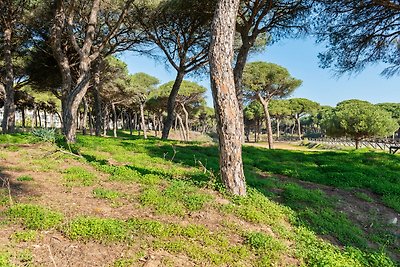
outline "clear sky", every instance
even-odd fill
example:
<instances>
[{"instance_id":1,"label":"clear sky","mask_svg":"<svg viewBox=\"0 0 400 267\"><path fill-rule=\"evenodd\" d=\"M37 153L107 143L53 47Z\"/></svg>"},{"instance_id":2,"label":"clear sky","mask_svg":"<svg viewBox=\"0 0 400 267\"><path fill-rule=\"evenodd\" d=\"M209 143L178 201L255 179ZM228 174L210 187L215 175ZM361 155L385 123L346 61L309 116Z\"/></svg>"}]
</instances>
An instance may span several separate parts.
<instances>
[{"instance_id":1,"label":"clear sky","mask_svg":"<svg viewBox=\"0 0 400 267\"><path fill-rule=\"evenodd\" d=\"M330 69L322 69L318 67L318 53L324 50L323 45L317 45L310 39L299 40L284 40L271 46L267 47L265 52L254 55L250 57L249 61L266 61L278 64L288 69L291 75L299 79L304 80L302 86L298 88L292 96L308 98L323 105L335 106L338 102L348 99L359 99L368 101L373 103L392 102L400 103L400 76L395 76L388 79L379 75L384 68L383 65L377 65L369 66L359 74L351 76L345 75L339 78L335 77ZM164 62L157 62L150 58L143 56L136 56L131 53L126 53L121 56L121 60L127 62L130 73L145 72L159 78L162 83L174 80L176 73L172 68L166 68ZM210 88L208 77L206 76L194 79L205 87ZM207 95L207 102L212 107L212 96L209 88Z\"/></svg>"}]
</instances>

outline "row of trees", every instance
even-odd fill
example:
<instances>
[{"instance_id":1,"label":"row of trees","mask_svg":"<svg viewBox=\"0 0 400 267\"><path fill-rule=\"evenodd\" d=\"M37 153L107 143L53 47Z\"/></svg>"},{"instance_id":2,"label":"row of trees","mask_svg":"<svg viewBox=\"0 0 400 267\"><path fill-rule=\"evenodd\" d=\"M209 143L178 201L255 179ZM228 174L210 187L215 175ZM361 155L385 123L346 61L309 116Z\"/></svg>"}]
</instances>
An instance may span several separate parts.
<instances>
[{"instance_id":1,"label":"row of trees","mask_svg":"<svg viewBox=\"0 0 400 267\"><path fill-rule=\"evenodd\" d=\"M164 60L177 74L167 99L167 115L163 123L163 138L167 138L178 108L183 108L177 101L177 96L185 76L203 72L209 66L220 144L222 178L230 191L236 194L246 194L241 157L241 146L243 139L242 113L244 104L242 83L245 64L250 53L284 37L294 37L312 30L322 40L329 40L329 45L341 53L327 53L323 62L354 63L347 66L348 70L359 69L369 62L384 60L397 67L398 61L397 19L399 14L399 5L390 1L352 1L297 0L289 1L243 0L159 0L154 1L136 0L120 1L98 0L85 1L79 0L68 1L60 0L8 0L0 2L0 11L3 15L0 20L0 46L4 56L1 62L1 80L5 94L2 132L13 132L15 124L15 91L29 83L36 90L49 90L61 100L61 117L63 133L69 143L75 141L79 109L91 106L97 116L107 110L101 101L102 69L107 57L121 51L132 50ZM366 32L367 37L354 40L360 45L351 51L346 50L346 41L360 32ZM96 134L100 134L98 129L104 119L95 119ZM337 17L343 18L342 24L334 22ZM92 103L86 98L92 90ZM326 21L332 18L332 22L327 28ZM361 55L366 55L366 60L360 61ZM268 96L262 96L258 99L268 100ZM143 102L139 96L135 104ZM341 30L339 38L335 29ZM324 18L322 22L317 17Z\"/></svg>"},{"instance_id":2,"label":"row of trees","mask_svg":"<svg viewBox=\"0 0 400 267\"><path fill-rule=\"evenodd\" d=\"M357 149L360 141L367 138L380 137L394 137L396 133L399 134L400 116L400 103L384 103L374 105L366 101L358 100L348 100L338 103L336 107L322 106L317 103L307 99L301 98L294 98L285 100L271 100L269 106L269 115L266 115L265 109L260 101L252 101L245 109L245 118L246 136L249 138L250 131L254 131L254 139L256 143L259 139L259 136L263 129L267 128L268 140L270 147L272 147L273 135L278 141L282 133L293 138L295 129L297 129L297 135L300 140L303 134L312 137L346 137L354 140ZM268 128L274 126L274 134L270 136ZM270 123L269 116L273 118L273 124Z\"/></svg>"}]
</instances>

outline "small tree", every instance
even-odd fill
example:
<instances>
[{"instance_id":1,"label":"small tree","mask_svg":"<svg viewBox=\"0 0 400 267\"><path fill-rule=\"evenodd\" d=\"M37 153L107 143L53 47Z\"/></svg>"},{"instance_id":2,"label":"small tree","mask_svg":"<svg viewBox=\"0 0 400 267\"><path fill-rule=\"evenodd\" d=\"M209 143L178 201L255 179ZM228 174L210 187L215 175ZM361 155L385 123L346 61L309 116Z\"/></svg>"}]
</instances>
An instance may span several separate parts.
<instances>
[{"instance_id":1,"label":"small tree","mask_svg":"<svg viewBox=\"0 0 400 267\"><path fill-rule=\"evenodd\" d=\"M159 84L159 80L156 78L145 73L137 73L130 76L129 86L130 88L129 93L131 96L131 100L128 102L135 102L139 104L140 115L141 121L141 126L143 131L143 135L146 140L147 138L147 129L145 120L144 115L144 109L150 95L156 88L156 85Z\"/></svg>"},{"instance_id":2,"label":"small tree","mask_svg":"<svg viewBox=\"0 0 400 267\"><path fill-rule=\"evenodd\" d=\"M399 126L395 119L392 118L390 113L366 101L356 100L348 100L339 103L325 121L324 124L328 135L339 137L344 136L352 138L355 142L357 150L359 147L359 142L365 138L376 137L384 137L390 135L399 128Z\"/></svg>"},{"instance_id":3,"label":"small tree","mask_svg":"<svg viewBox=\"0 0 400 267\"><path fill-rule=\"evenodd\" d=\"M184 138L187 142L190 138L189 133L190 132L189 125L189 115L188 106L192 109L197 106L199 107L204 100L204 94L207 89L201 86L196 83L184 80L181 85L181 89L176 97L176 101L179 106L179 109L184 113L185 121L185 125L183 125L182 118L177 112L177 118L180 123L184 133ZM172 81L167 83L160 86L160 96L168 97L173 89L174 82Z\"/></svg>"},{"instance_id":4,"label":"small tree","mask_svg":"<svg viewBox=\"0 0 400 267\"><path fill-rule=\"evenodd\" d=\"M289 101L287 100L272 100L270 103L269 107L269 111L272 117L275 118L276 124L277 135L277 139L281 138L280 137L280 125L283 119L284 119L291 115L291 111L289 105Z\"/></svg>"},{"instance_id":5,"label":"small tree","mask_svg":"<svg viewBox=\"0 0 400 267\"><path fill-rule=\"evenodd\" d=\"M289 99L289 104L291 111L292 114L297 124L298 130L298 136L300 141L302 136L301 125L301 118L305 116L303 115L309 114L317 110L319 106L319 104L315 102L308 99L302 98L292 98L294 99Z\"/></svg>"},{"instance_id":6,"label":"small tree","mask_svg":"<svg viewBox=\"0 0 400 267\"><path fill-rule=\"evenodd\" d=\"M269 103L274 98L281 98L290 95L295 89L301 85L302 81L291 77L287 69L276 64L263 62L253 62L246 65L243 79L243 85L248 96L252 98L257 98L263 106L267 124L268 134L268 139L269 149L273 148L272 124L269 109Z\"/></svg>"}]
</instances>

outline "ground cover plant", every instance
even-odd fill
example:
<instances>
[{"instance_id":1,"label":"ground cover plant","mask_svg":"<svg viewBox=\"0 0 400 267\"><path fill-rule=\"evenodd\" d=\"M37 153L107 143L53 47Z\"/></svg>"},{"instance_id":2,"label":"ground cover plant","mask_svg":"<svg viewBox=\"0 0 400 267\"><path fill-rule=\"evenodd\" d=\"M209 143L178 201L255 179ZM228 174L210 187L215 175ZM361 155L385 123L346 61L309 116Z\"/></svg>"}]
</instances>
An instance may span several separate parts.
<instances>
[{"instance_id":1,"label":"ground cover plant","mask_svg":"<svg viewBox=\"0 0 400 267\"><path fill-rule=\"evenodd\" d=\"M1 176L10 180L11 203L7 186L0 190L0 266L49 265L60 263L115 266L138 266L149 264L164 266L304 266L395 266L399 258L399 225L388 223L386 216L395 214L397 192L393 189L398 183L398 156L368 151L325 151L321 152L276 150L248 147L244 148L245 171L249 187L247 197L241 198L227 194L218 179L218 166L217 147L208 143L185 143L155 139L144 140L120 133L121 138L107 138L79 136L75 145L68 148L33 143L22 135L2 137L17 145L17 150L4 150L4 157L0 159ZM54 152L60 149L68 149L71 154ZM363 205L371 212L354 208ZM376 207L386 214L377 213Z\"/></svg>"}]
</instances>

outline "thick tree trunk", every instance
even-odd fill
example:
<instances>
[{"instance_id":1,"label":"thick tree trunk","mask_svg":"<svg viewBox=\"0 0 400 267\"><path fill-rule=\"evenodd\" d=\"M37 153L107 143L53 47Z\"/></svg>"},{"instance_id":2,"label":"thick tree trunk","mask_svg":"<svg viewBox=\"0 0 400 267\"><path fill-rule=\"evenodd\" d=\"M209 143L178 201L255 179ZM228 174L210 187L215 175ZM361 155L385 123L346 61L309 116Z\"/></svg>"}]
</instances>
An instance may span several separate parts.
<instances>
[{"instance_id":1,"label":"thick tree trunk","mask_svg":"<svg viewBox=\"0 0 400 267\"><path fill-rule=\"evenodd\" d=\"M268 106L269 106L269 100L265 100L260 94L257 94L257 96L263 107L266 119L267 127L268 139L268 143L269 149L273 149L273 141L272 124L271 119Z\"/></svg>"},{"instance_id":2,"label":"thick tree trunk","mask_svg":"<svg viewBox=\"0 0 400 267\"><path fill-rule=\"evenodd\" d=\"M141 122L141 126L143 133L144 139L147 139L147 130L144 114L144 107L143 103L140 103L140 112Z\"/></svg>"},{"instance_id":3,"label":"thick tree trunk","mask_svg":"<svg viewBox=\"0 0 400 267\"><path fill-rule=\"evenodd\" d=\"M6 25L6 28L4 29L3 44L4 59L5 79L5 91L4 110L2 124L2 133L13 133L15 130L15 114L14 93L15 95L14 88L14 75L11 50L12 52L12 32L11 25Z\"/></svg>"},{"instance_id":4,"label":"thick tree trunk","mask_svg":"<svg viewBox=\"0 0 400 267\"><path fill-rule=\"evenodd\" d=\"M233 46L235 31L236 18L240 0L219 0L214 16L212 28L212 35L209 58L210 58L210 68L211 84L218 127L217 128L219 136L220 164L221 177L228 191L236 195L246 195L246 186L242 160L242 146L243 138L242 123L240 120L240 110L235 88L235 84L232 67L233 51Z\"/></svg>"},{"instance_id":5,"label":"thick tree trunk","mask_svg":"<svg viewBox=\"0 0 400 267\"><path fill-rule=\"evenodd\" d=\"M179 70L177 74L176 78L169 96L167 106L167 117L165 120L162 135L162 139L168 139L169 133L175 118L175 114L176 98L181 85L185 74L184 70Z\"/></svg>"},{"instance_id":6,"label":"thick tree trunk","mask_svg":"<svg viewBox=\"0 0 400 267\"><path fill-rule=\"evenodd\" d=\"M96 136L100 136L101 135L102 121L103 120L102 113L102 103L100 95L99 88L100 79L98 76L96 79L96 73L93 75L95 75L93 89L94 102L95 114L95 134Z\"/></svg>"}]
</instances>

